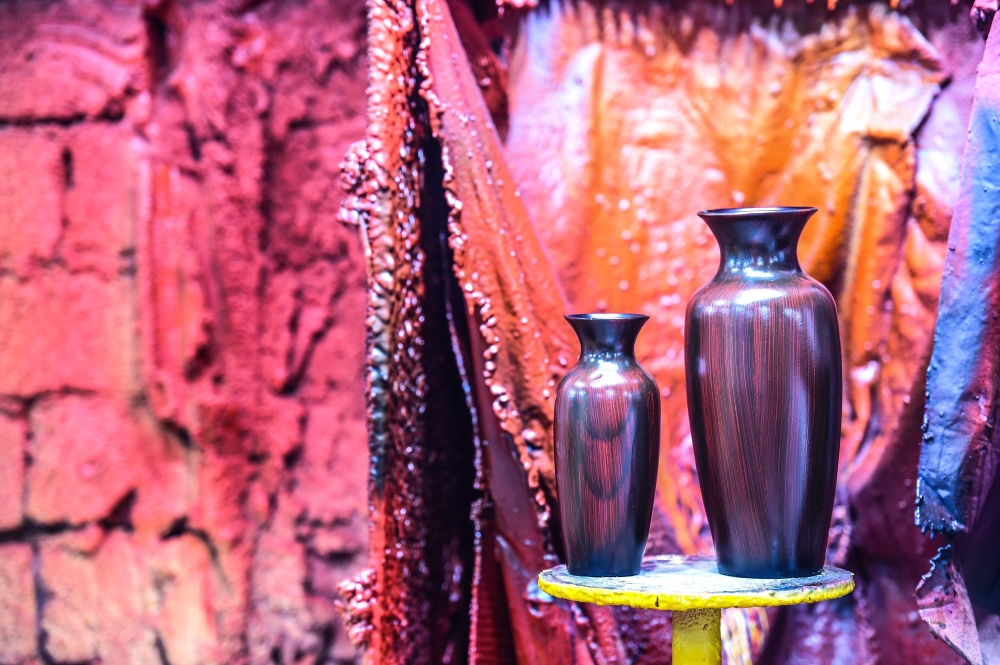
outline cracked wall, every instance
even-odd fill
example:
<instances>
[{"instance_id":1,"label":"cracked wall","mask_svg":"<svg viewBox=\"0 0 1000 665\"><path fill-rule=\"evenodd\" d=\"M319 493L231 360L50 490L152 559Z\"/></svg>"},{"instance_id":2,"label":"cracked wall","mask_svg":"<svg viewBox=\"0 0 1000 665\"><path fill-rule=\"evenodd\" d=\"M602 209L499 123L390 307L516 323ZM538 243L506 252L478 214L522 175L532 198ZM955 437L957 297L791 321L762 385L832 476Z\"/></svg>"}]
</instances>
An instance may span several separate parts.
<instances>
[{"instance_id":1,"label":"cracked wall","mask_svg":"<svg viewBox=\"0 0 1000 665\"><path fill-rule=\"evenodd\" d=\"M0 349L0 663L171 663L342 663L358 659L335 613L336 584L364 567L367 557L367 462L362 385L364 278L357 237L337 223L339 162L349 143L364 134L364 2L243 3L220 1L196 3L7 2L0 4Z\"/></svg>"}]
</instances>

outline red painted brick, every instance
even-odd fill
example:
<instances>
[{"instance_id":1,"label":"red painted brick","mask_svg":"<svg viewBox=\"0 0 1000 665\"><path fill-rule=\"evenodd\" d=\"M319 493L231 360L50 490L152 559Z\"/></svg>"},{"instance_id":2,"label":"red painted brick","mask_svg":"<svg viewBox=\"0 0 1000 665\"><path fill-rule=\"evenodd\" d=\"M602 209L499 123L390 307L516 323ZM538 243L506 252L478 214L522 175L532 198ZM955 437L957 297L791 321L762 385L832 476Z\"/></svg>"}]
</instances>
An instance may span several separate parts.
<instances>
[{"instance_id":1,"label":"red painted brick","mask_svg":"<svg viewBox=\"0 0 1000 665\"><path fill-rule=\"evenodd\" d=\"M93 546L92 540L99 527L92 527L88 534L70 534L45 540L40 544L40 562L39 571L42 583L48 594L41 616L41 625L47 636L46 647L49 654L55 661L82 662L96 660L98 655L97 633L101 603L95 580L92 559L87 553Z\"/></svg>"},{"instance_id":2,"label":"red painted brick","mask_svg":"<svg viewBox=\"0 0 1000 665\"><path fill-rule=\"evenodd\" d=\"M26 511L31 518L42 523L66 522L80 524L107 516L115 505L132 489L137 488L144 471L143 441L139 430L121 406L107 399L74 396L43 399L30 413L30 424L33 436L29 448L32 459L27 475L28 493Z\"/></svg>"},{"instance_id":3,"label":"red painted brick","mask_svg":"<svg viewBox=\"0 0 1000 665\"><path fill-rule=\"evenodd\" d=\"M22 520L22 497L24 485L24 458L26 434L26 427L23 420L0 415L0 530L10 529L18 526Z\"/></svg>"},{"instance_id":4,"label":"red painted brick","mask_svg":"<svg viewBox=\"0 0 1000 665\"><path fill-rule=\"evenodd\" d=\"M206 546L194 536L186 535L162 543L147 554L151 586L148 593L157 600L150 609L150 620L158 626L168 661L172 665L201 665L205 663L239 662L233 654L227 654L221 649L217 619L225 619L218 611L229 595L226 583L218 578Z\"/></svg>"},{"instance_id":5,"label":"red painted brick","mask_svg":"<svg viewBox=\"0 0 1000 665\"><path fill-rule=\"evenodd\" d=\"M59 662L160 663L154 640L159 637L168 660L174 665L232 662L231 655L220 652L216 610L229 592L224 581L217 576L207 546L193 535L183 535L169 540L133 538L120 531L104 532L97 526L46 539L41 542L39 575L48 594L40 622L48 637L46 647L52 659Z\"/></svg>"},{"instance_id":6,"label":"red painted brick","mask_svg":"<svg viewBox=\"0 0 1000 665\"><path fill-rule=\"evenodd\" d=\"M133 248L138 208L138 157L134 132L122 126L103 124L85 124L68 133L66 149L72 157L72 181L66 191L65 210L67 225L59 252L71 271L95 270L106 276L112 276L131 261L122 255Z\"/></svg>"},{"instance_id":7,"label":"red painted brick","mask_svg":"<svg viewBox=\"0 0 1000 665\"><path fill-rule=\"evenodd\" d=\"M30 545L18 543L0 545L0 663L18 663L34 655L37 647L36 638L37 605L32 572L32 554Z\"/></svg>"},{"instance_id":8,"label":"red painted brick","mask_svg":"<svg viewBox=\"0 0 1000 665\"><path fill-rule=\"evenodd\" d=\"M133 413L140 432L141 449L137 453L137 459L133 462L138 468L139 476L136 501L132 509L132 521L137 537L143 538L157 536L167 532L186 512L192 499L191 491L190 471L196 457L179 442L160 431L150 414L140 411Z\"/></svg>"},{"instance_id":9,"label":"red painted brick","mask_svg":"<svg viewBox=\"0 0 1000 665\"><path fill-rule=\"evenodd\" d=\"M92 575L100 609L98 614L97 647L101 662L107 664L114 663L135 664L160 662L156 650L154 628L144 617L144 602L153 587L153 580L143 564L144 551L132 538L120 531L108 533L93 558Z\"/></svg>"},{"instance_id":10,"label":"red painted brick","mask_svg":"<svg viewBox=\"0 0 1000 665\"><path fill-rule=\"evenodd\" d=\"M0 4L0 34L5 39L0 57L0 118L29 119L69 119L82 115L92 116L115 111L115 102L121 99L130 86L139 87L145 77L146 68L143 57L147 49L140 5L119 4L113 8L97 2L56 3L10 2Z\"/></svg>"},{"instance_id":11,"label":"red painted brick","mask_svg":"<svg viewBox=\"0 0 1000 665\"><path fill-rule=\"evenodd\" d=\"M197 665L214 662L233 662L218 650L217 617L213 611L227 593L226 583L217 577L207 546L191 534L164 541L157 539L134 540L119 530L103 535L98 527L43 540L40 549L40 576L49 595L42 614L42 626L48 635L47 649L55 661L64 662L98 660L104 663L159 663L154 640L160 637L169 662L175 665Z\"/></svg>"},{"instance_id":12,"label":"red painted brick","mask_svg":"<svg viewBox=\"0 0 1000 665\"><path fill-rule=\"evenodd\" d=\"M27 129L14 127L0 130L0 268L23 274L34 264L51 258L61 232L61 199L65 175L58 132L51 130Z\"/></svg>"},{"instance_id":13,"label":"red painted brick","mask_svg":"<svg viewBox=\"0 0 1000 665\"><path fill-rule=\"evenodd\" d=\"M144 618L144 601L154 593L153 579L141 562L144 552L122 531L106 534L97 526L81 531L43 540L40 546L40 575L48 596L42 612L42 626L47 634L46 649L53 660L60 662L99 660L104 663L158 663L155 643L155 632Z\"/></svg>"},{"instance_id":14,"label":"red painted brick","mask_svg":"<svg viewBox=\"0 0 1000 665\"><path fill-rule=\"evenodd\" d=\"M44 392L70 388L123 393L135 390L136 356L137 341L134 327L133 280L127 278L105 281L92 274L71 275L60 269L52 269L25 283L10 276L0 277L0 328L3 332L4 349L0 356L0 394L29 397Z\"/></svg>"}]
</instances>

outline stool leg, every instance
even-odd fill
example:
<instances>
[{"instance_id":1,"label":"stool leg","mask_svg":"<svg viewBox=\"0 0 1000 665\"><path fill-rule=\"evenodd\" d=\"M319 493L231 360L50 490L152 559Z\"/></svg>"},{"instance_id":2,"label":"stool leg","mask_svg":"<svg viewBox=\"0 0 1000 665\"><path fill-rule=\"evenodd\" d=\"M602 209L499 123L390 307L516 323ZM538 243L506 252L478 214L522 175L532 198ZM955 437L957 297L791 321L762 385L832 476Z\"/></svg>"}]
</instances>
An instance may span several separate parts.
<instances>
[{"instance_id":1,"label":"stool leg","mask_svg":"<svg viewBox=\"0 0 1000 665\"><path fill-rule=\"evenodd\" d=\"M675 665L721 665L721 609L696 609L698 610L673 611L673 635L672 639L673 661Z\"/></svg>"}]
</instances>

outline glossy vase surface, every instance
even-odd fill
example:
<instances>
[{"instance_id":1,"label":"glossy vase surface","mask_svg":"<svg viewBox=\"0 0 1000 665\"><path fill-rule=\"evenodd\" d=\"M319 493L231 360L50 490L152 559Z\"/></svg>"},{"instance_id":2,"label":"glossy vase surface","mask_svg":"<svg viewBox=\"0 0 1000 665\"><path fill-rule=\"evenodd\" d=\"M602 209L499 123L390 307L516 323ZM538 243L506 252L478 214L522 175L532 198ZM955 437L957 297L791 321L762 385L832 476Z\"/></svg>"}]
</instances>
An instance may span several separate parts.
<instances>
[{"instance_id":1,"label":"glossy vase surface","mask_svg":"<svg viewBox=\"0 0 1000 665\"><path fill-rule=\"evenodd\" d=\"M714 278L694 295L688 304L685 334L685 362L689 416L699 480L721 574L759 578L803 577L817 573L823 566L834 500L841 429L842 388L839 328L835 301L826 288L802 272L797 259L797 241L814 208L747 208L699 212L717 239L721 250L720 268Z\"/></svg>"},{"instance_id":2,"label":"glossy vase surface","mask_svg":"<svg viewBox=\"0 0 1000 665\"><path fill-rule=\"evenodd\" d=\"M572 574L592 576L618 576L638 574L648 534L653 507L659 452L660 420L660 397L655 379L638 364L634 352L635 341L648 316L632 314L581 314L565 316L581 341L581 353L578 364L565 375L557 389L555 405L555 467L567 567Z\"/></svg>"}]
</instances>

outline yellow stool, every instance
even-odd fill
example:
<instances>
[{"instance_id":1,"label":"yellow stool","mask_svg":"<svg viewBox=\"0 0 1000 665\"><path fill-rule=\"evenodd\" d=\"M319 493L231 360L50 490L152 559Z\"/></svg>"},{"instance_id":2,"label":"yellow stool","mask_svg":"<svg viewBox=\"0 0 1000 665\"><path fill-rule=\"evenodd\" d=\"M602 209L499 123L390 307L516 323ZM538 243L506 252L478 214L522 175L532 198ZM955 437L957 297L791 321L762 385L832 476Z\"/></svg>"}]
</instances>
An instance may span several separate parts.
<instances>
[{"instance_id":1,"label":"yellow stool","mask_svg":"<svg viewBox=\"0 0 1000 665\"><path fill-rule=\"evenodd\" d=\"M669 555L645 558L639 575L623 577L591 577L571 575L563 564L539 574L539 587L551 596L579 602L673 611L673 656L675 665L719 665L721 661L721 609L793 605L835 599L850 593L855 587L852 573L833 567L826 567L818 575L802 578L770 579L737 578L719 574L714 558Z\"/></svg>"}]
</instances>

